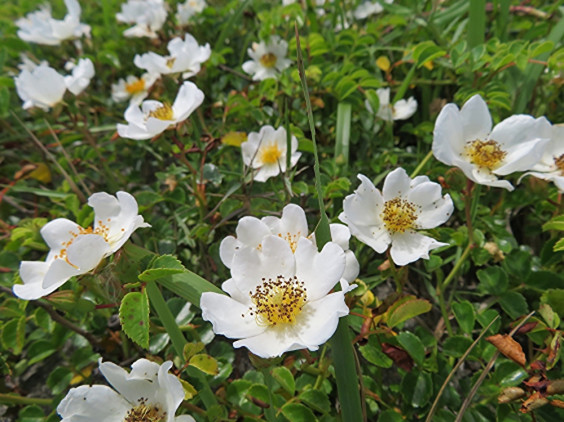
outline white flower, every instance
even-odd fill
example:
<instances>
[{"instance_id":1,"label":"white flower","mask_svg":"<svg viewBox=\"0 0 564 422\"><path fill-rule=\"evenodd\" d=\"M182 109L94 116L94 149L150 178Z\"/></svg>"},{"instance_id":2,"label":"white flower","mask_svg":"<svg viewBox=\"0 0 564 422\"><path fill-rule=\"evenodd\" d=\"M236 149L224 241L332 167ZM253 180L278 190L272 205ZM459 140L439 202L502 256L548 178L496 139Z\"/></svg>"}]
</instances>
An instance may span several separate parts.
<instances>
[{"instance_id":1,"label":"white flower","mask_svg":"<svg viewBox=\"0 0 564 422\"><path fill-rule=\"evenodd\" d=\"M305 237L314 240L314 235L309 233L305 211L301 207L295 204L289 204L284 207L281 218L270 216L259 219L251 216L247 216L240 219L236 229L237 237L229 236L222 240L220 247L220 256L222 261L228 268L232 267L233 260L236 253L245 248L255 249L260 252L262 248L262 241L267 236L273 235L286 240L292 251L295 252L300 238ZM353 252L349 250L350 230L342 224L330 224L332 241L336 243L345 251L346 265L342 278L349 284L357 278L359 271L359 264Z\"/></svg>"},{"instance_id":2,"label":"white flower","mask_svg":"<svg viewBox=\"0 0 564 422\"><path fill-rule=\"evenodd\" d=\"M203 92L192 82L184 82L180 89L174 102L172 105L153 100L144 100L140 106L136 104L131 104L127 109L125 113L125 118L129 124L118 124L117 129L119 136L132 139L139 140L149 139L163 132L171 126L183 121L203 102L204 96Z\"/></svg>"},{"instance_id":3,"label":"white flower","mask_svg":"<svg viewBox=\"0 0 564 422\"><path fill-rule=\"evenodd\" d=\"M207 7L205 0L188 0L183 3L179 3L177 6L177 12L176 17L179 24L182 25L188 23L189 19L193 16L202 12L205 7Z\"/></svg>"},{"instance_id":4,"label":"white flower","mask_svg":"<svg viewBox=\"0 0 564 422\"><path fill-rule=\"evenodd\" d=\"M79 95L83 90L87 88L95 74L94 66L91 60L87 58L78 60L80 61L76 65L70 61L70 66L69 66L72 70L72 74L65 77L65 83L69 91L75 95Z\"/></svg>"},{"instance_id":5,"label":"white flower","mask_svg":"<svg viewBox=\"0 0 564 422\"><path fill-rule=\"evenodd\" d=\"M560 125L554 125L552 128L550 141L548 143L540 160L531 167L528 172L521 176L519 183L524 176L531 175L554 183L560 192L564 192L564 126Z\"/></svg>"},{"instance_id":6,"label":"white flower","mask_svg":"<svg viewBox=\"0 0 564 422\"><path fill-rule=\"evenodd\" d=\"M183 72L183 78L186 79L196 74L200 71L202 63L208 60L211 54L211 50L210 45L200 46L194 37L186 32L184 41L180 38L174 38L169 42L167 47L170 54L169 56L161 56L153 52L146 53L142 55L136 55L134 59L134 64L138 67L146 70L151 73L166 74L171 74Z\"/></svg>"},{"instance_id":7,"label":"white flower","mask_svg":"<svg viewBox=\"0 0 564 422\"><path fill-rule=\"evenodd\" d=\"M348 225L352 235L379 253L384 253L391 243L391 257L397 265L405 265L421 258L428 259L430 250L446 245L422 234L417 233L417 229L429 229L437 227L447 221L453 210L453 203L449 195L441 196L441 188L439 184L432 182L425 176L419 176L411 180L403 168L398 168L388 174L385 179L382 194L368 178L361 174L357 175L362 183L354 193L345 198L343 205L344 212L338 218Z\"/></svg>"},{"instance_id":8,"label":"white flower","mask_svg":"<svg viewBox=\"0 0 564 422\"><path fill-rule=\"evenodd\" d=\"M48 62L44 60L39 63L39 64L34 61L31 59L25 54L20 54L20 58L21 62L18 66L19 71L26 70L32 72L38 65L48 66Z\"/></svg>"},{"instance_id":9,"label":"white flower","mask_svg":"<svg viewBox=\"0 0 564 422\"><path fill-rule=\"evenodd\" d=\"M37 11L30 13L24 18L21 18L15 22L19 29L17 34L24 41L46 45L58 45L63 41L69 39L78 38L83 35L90 36L90 26L80 23L80 19L81 9L79 3L75 0L64 0L65 4L68 10L68 13L63 20L56 20L52 18L50 6L46 4Z\"/></svg>"},{"instance_id":10,"label":"white flower","mask_svg":"<svg viewBox=\"0 0 564 422\"><path fill-rule=\"evenodd\" d=\"M285 58L288 48L288 44L285 40L281 40L279 36L273 35L267 44L263 40L259 43L253 43L251 48L247 50L252 60L243 63L242 67L245 72L253 75L252 80L262 80L270 78L277 78L279 73L291 65L291 60Z\"/></svg>"},{"instance_id":11,"label":"white flower","mask_svg":"<svg viewBox=\"0 0 564 422\"><path fill-rule=\"evenodd\" d=\"M515 188L507 180L498 180L498 176L505 176L516 171L525 171L538 162L550 137L551 125L544 117L536 119L528 115L514 115L497 124L492 131L492 120L486 102L478 95L473 95L460 110L455 104L449 103L441 110L435 124L432 148L434 156L443 163L460 168L469 179L479 184L505 188L511 191Z\"/></svg>"},{"instance_id":12,"label":"white flower","mask_svg":"<svg viewBox=\"0 0 564 422\"><path fill-rule=\"evenodd\" d=\"M156 31L160 30L166 20L167 14L163 0L128 0L127 3L122 4L121 8L121 12L116 14L116 19L120 22L135 24L134 26L124 31L124 37L142 37L157 38Z\"/></svg>"},{"instance_id":13,"label":"white flower","mask_svg":"<svg viewBox=\"0 0 564 422\"><path fill-rule=\"evenodd\" d=\"M65 78L52 68L45 63L42 63L31 70L24 68L19 75L14 78L17 93L23 101L23 108L26 109L33 107L38 107L47 110L62 101L66 89Z\"/></svg>"},{"instance_id":14,"label":"white flower","mask_svg":"<svg viewBox=\"0 0 564 422\"><path fill-rule=\"evenodd\" d=\"M116 84L112 84L112 99L117 102L121 102L130 99L130 104L140 104L148 95L148 91L160 76L161 75L146 73L139 78L130 74L126 79L120 79Z\"/></svg>"},{"instance_id":15,"label":"white flower","mask_svg":"<svg viewBox=\"0 0 564 422\"><path fill-rule=\"evenodd\" d=\"M402 99L391 105L390 102L390 88L379 88L376 92L379 98L379 108L376 115L382 119L391 122L395 120L404 120L409 118L414 114L417 109L417 101L411 96L407 101ZM371 113L375 113L367 99L364 104Z\"/></svg>"},{"instance_id":16,"label":"white flower","mask_svg":"<svg viewBox=\"0 0 564 422\"><path fill-rule=\"evenodd\" d=\"M62 422L121 422L125 421L168 422L195 422L191 416L185 415L175 417L175 413L184 399L185 393L182 385L178 378L168 372L172 366L172 361L167 361L160 365L145 359L139 359L131 365L131 373L110 362L103 362L100 358L99 363L100 371L114 389L104 385L81 386L77 388L72 388L58 406L57 411L62 418Z\"/></svg>"},{"instance_id":17,"label":"white flower","mask_svg":"<svg viewBox=\"0 0 564 422\"><path fill-rule=\"evenodd\" d=\"M208 292L202 294L200 304L203 319L211 322L215 333L240 340L234 342L234 347L246 347L253 353L264 358L280 356L285 352L305 348L315 350L332 336L337 326L339 318L348 314L343 291L329 293L341 278L345 265L345 256L340 246L329 241L319 253L313 242L303 237L299 238L294 254L285 239L274 236L266 236L262 241L262 250L260 254L255 249L243 248L236 255L232 263L231 278L223 283L222 289L231 296Z\"/></svg>"},{"instance_id":18,"label":"white flower","mask_svg":"<svg viewBox=\"0 0 564 422\"><path fill-rule=\"evenodd\" d=\"M286 160L287 148L286 131L284 127L280 127L276 130L271 126L267 125L262 127L259 132L253 132L249 133L247 140L241 144L242 153L244 164L258 170L254 176L254 180L263 182L272 177L286 171ZM292 135L291 140L291 153L290 166L294 167L302 153L297 152L298 142L296 137Z\"/></svg>"},{"instance_id":19,"label":"white flower","mask_svg":"<svg viewBox=\"0 0 564 422\"><path fill-rule=\"evenodd\" d=\"M380 3L376 1L373 2L369 1L365 1L355 8L353 13L355 18L361 20L359 19L364 19L374 14L381 13L384 9ZM393 0L385 0L385 3L389 4L393 3Z\"/></svg>"},{"instance_id":20,"label":"white flower","mask_svg":"<svg viewBox=\"0 0 564 422\"><path fill-rule=\"evenodd\" d=\"M74 222L64 218L58 218L46 224L41 230L41 234L50 249L49 253L45 261L22 261L20 267L20 276L24 284L13 285L13 290L15 295L23 299L32 300L42 297L51 293L62 285L73 276L84 274L95 268L103 258L117 251L129 238L136 229L149 226L138 213L138 207L135 198L127 192L117 192L116 197L103 192L92 194L87 203L94 209L95 219L93 227L83 228Z\"/></svg>"}]
</instances>

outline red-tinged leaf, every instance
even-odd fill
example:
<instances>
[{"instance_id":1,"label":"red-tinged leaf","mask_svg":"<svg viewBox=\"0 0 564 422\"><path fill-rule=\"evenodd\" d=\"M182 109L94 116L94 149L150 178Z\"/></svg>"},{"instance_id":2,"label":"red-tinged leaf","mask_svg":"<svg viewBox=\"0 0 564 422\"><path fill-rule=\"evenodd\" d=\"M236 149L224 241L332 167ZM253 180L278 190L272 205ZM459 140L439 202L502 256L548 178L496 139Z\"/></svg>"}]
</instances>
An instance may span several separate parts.
<instances>
[{"instance_id":1,"label":"red-tinged leaf","mask_svg":"<svg viewBox=\"0 0 564 422\"><path fill-rule=\"evenodd\" d=\"M486 338L486 340L495 346L503 355L512 360L518 364L524 367L526 364L526 358L521 346L518 342L508 335L503 335L498 334Z\"/></svg>"},{"instance_id":2,"label":"red-tinged leaf","mask_svg":"<svg viewBox=\"0 0 564 422\"><path fill-rule=\"evenodd\" d=\"M411 371L414 364L413 360L409 354L404 350L393 345L386 343L382 343L382 350L389 358L393 360L398 367L407 371Z\"/></svg>"},{"instance_id":3,"label":"red-tinged leaf","mask_svg":"<svg viewBox=\"0 0 564 422\"><path fill-rule=\"evenodd\" d=\"M526 401L522 403L520 410L523 413L528 413L541 407L547 404L549 400L541 395L542 394L538 392L533 393Z\"/></svg>"},{"instance_id":4,"label":"red-tinged leaf","mask_svg":"<svg viewBox=\"0 0 564 422\"><path fill-rule=\"evenodd\" d=\"M537 375L532 377L528 380L527 381L523 381L523 385L524 384L529 387L538 391L543 390L549 385L550 381L547 380Z\"/></svg>"},{"instance_id":5,"label":"red-tinged leaf","mask_svg":"<svg viewBox=\"0 0 564 422\"><path fill-rule=\"evenodd\" d=\"M543 371L546 369L546 365L544 362L540 361L533 361L535 362L531 363L530 368L532 370Z\"/></svg>"},{"instance_id":6,"label":"red-tinged leaf","mask_svg":"<svg viewBox=\"0 0 564 422\"><path fill-rule=\"evenodd\" d=\"M518 329L517 334L524 334L529 332L535 328L538 324L538 322L528 322L530 323L526 323L523 325Z\"/></svg>"}]
</instances>

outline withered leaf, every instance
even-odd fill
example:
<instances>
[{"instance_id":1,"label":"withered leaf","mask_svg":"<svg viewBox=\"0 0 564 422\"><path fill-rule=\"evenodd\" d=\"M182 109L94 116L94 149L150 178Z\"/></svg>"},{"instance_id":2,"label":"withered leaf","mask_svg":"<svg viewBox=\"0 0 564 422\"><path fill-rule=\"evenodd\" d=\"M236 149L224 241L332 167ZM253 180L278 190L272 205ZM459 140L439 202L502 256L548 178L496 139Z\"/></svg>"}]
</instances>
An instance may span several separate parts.
<instances>
[{"instance_id":1,"label":"withered leaf","mask_svg":"<svg viewBox=\"0 0 564 422\"><path fill-rule=\"evenodd\" d=\"M559 408L563 408L564 410L564 401L560 400L553 400L549 402L551 405Z\"/></svg>"},{"instance_id":2,"label":"withered leaf","mask_svg":"<svg viewBox=\"0 0 564 422\"><path fill-rule=\"evenodd\" d=\"M522 389L518 387L506 387L498 397L498 402L501 403L508 403L524 396L526 392Z\"/></svg>"},{"instance_id":3,"label":"withered leaf","mask_svg":"<svg viewBox=\"0 0 564 422\"><path fill-rule=\"evenodd\" d=\"M414 365L413 360L406 351L402 349L387 343L382 343L381 347L383 352L390 358L394 361L397 366L407 371L411 371Z\"/></svg>"},{"instance_id":4,"label":"withered leaf","mask_svg":"<svg viewBox=\"0 0 564 422\"><path fill-rule=\"evenodd\" d=\"M546 391L548 395L559 394L560 394L564 393L564 380L562 379L557 379L559 380L554 380L550 381L548 387L547 385Z\"/></svg>"},{"instance_id":5,"label":"withered leaf","mask_svg":"<svg viewBox=\"0 0 564 422\"><path fill-rule=\"evenodd\" d=\"M518 342L508 335L503 335L498 334L486 338L486 340L495 346L503 355L524 367L526 364L526 358L521 346Z\"/></svg>"},{"instance_id":6,"label":"withered leaf","mask_svg":"<svg viewBox=\"0 0 564 422\"><path fill-rule=\"evenodd\" d=\"M522 405L520 409L521 413L528 413L545 405L550 401L543 396L538 392L533 393Z\"/></svg>"}]
</instances>

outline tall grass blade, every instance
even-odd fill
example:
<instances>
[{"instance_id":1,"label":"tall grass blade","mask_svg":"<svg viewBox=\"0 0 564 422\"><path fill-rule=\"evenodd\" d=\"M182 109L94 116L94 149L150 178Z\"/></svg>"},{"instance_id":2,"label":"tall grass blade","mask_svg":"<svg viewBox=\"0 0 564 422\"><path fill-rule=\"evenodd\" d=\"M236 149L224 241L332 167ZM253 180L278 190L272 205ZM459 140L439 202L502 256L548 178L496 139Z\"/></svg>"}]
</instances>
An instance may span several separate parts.
<instances>
[{"instance_id":1,"label":"tall grass blade","mask_svg":"<svg viewBox=\"0 0 564 422\"><path fill-rule=\"evenodd\" d=\"M484 43L485 37L486 4L485 0L470 0L469 20L468 29L468 45L470 49L475 47Z\"/></svg>"},{"instance_id":2,"label":"tall grass blade","mask_svg":"<svg viewBox=\"0 0 564 422\"><path fill-rule=\"evenodd\" d=\"M349 161L351 118L352 105L350 103L340 102L337 108L336 140L334 157L335 155L335 160L338 165L342 166L343 170L347 169Z\"/></svg>"}]
</instances>

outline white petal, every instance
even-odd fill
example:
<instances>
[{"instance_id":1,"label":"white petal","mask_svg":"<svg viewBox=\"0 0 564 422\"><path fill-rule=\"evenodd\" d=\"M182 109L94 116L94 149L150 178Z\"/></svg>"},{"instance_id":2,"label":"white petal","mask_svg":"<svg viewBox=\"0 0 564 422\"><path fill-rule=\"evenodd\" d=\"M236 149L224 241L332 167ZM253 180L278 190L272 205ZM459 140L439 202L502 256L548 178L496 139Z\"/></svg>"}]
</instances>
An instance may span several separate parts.
<instances>
[{"instance_id":1,"label":"white petal","mask_svg":"<svg viewBox=\"0 0 564 422\"><path fill-rule=\"evenodd\" d=\"M364 243L379 253L383 253L387 250L389 245L391 242L391 237L383 224L367 226L355 225L349 222L349 228L353 236L363 243ZM343 221L340 215L339 218Z\"/></svg>"},{"instance_id":2,"label":"white petal","mask_svg":"<svg viewBox=\"0 0 564 422\"><path fill-rule=\"evenodd\" d=\"M345 252L345 269L342 276L342 280L344 279L347 283L351 283L353 281L358 277L360 269L359 263L355 255L350 249Z\"/></svg>"},{"instance_id":3,"label":"white petal","mask_svg":"<svg viewBox=\"0 0 564 422\"><path fill-rule=\"evenodd\" d=\"M172 106L176 122L185 120L195 109L201 105L204 99L204 93L193 83L188 81L183 83Z\"/></svg>"},{"instance_id":4,"label":"white petal","mask_svg":"<svg viewBox=\"0 0 564 422\"><path fill-rule=\"evenodd\" d=\"M349 242L351 235L349 228L345 225L337 223L330 224L331 241L336 243L346 252L349 248Z\"/></svg>"},{"instance_id":5,"label":"white petal","mask_svg":"<svg viewBox=\"0 0 564 422\"><path fill-rule=\"evenodd\" d=\"M410 118L416 112L417 108L417 101L411 96L407 101L402 99L396 102L393 107L393 120L404 120Z\"/></svg>"},{"instance_id":6,"label":"white petal","mask_svg":"<svg viewBox=\"0 0 564 422\"><path fill-rule=\"evenodd\" d=\"M529 115L513 115L496 125L493 130L489 138L501 144L502 149L506 151L513 147L517 147L529 141L539 138L550 138L552 133L552 128L547 119L543 117L536 119Z\"/></svg>"},{"instance_id":7,"label":"white petal","mask_svg":"<svg viewBox=\"0 0 564 422\"><path fill-rule=\"evenodd\" d=\"M350 226L349 222L357 226L368 226L382 224L379 215L383 208L384 203L382 195L368 178L361 174L357 176L361 181L360 186L356 189L354 194L348 195L345 199L343 203L344 214L346 221L339 217L339 219Z\"/></svg>"},{"instance_id":8,"label":"white petal","mask_svg":"<svg viewBox=\"0 0 564 422\"><path fill-rule=\"evenodd\" d=\"M151 403L155 403L155 396L159 386L157 382L157 376L159 365L144 359L137 360L132 366L132 370L131 374L119 366L111 362L103 362L100 358L99 363L100 371L111 385L126 399L135 406L142 397Z\"/></svg>"},{"instance_id":9,"label":"white petal","mask_svg":"<svg viewBox=\"0 0 564 422\"><path fill-rule=\"evenodd\" d=\"M434 127L432 148L433 154L436 159L448 165L454 165L454 161L460 158L467 140L465 138L463 132L463 125L458 107L454 104L447 104L441 111L438 116Z\"/></svg>"},{"instance_id":10,"label":"white petal","mask_svg":"<svg viewBox=\"0 0 564 422\"><path fill-rule=\"evenodd\" d=\"M441 196L441 188L439 184L431 182L425 182L417 186L410 191L408 195L407 200L419 206L419 214L415 223L417 228L426 229L437 227L447 221L453 213L453 203L449 195Z\"/></svg>"},{"instance_id":11,"label":"white petal","mask_svg":"<svg viewBox=\"0 0 564 422\"><path fill-rule=\"evenodd\" d=\"M265 331L266 327L257 325L255 315L250 315L249 306L241 303L225 295L211 292L204 292L201 297L200 304L203 319L212 323L214 333L223 335L229 338L241 338L255 336Z\"/></svg>"},{"instance_id":12,"label":"white petal","mask_svg":"<svg viewBox=\"0 0 564 422\"><path fill-rule=\"evenodd\" d=\"M274 177L280 174L280 167L278 163L272 164L263 164L260 168L255 174L253 178L256 181L260 182L264 182L270 178L270 177Z\"/></svg>"},{"instance_id":13,"label":"white petal","mask_svg":"<svg viewBox=\"0 0 564 422\"><path fill-rule=\"evenodd\" d=\"M492 127L492 119L487 105L480 95L474 95L465 103L460 111L460 115L463 127L462 128L463 137L465 141L485 140L490 132Z\"/></svg>"},{"instance_id":14,"label":"white petal","mask_svg":"<svg viewBox=\"0 0 564 422\"><path fill-rule=\"evenodd\" d=\"M45 290L42 286L44 277L50 266L48 263L39 261L22 261L19 268L20 277L24 284L17 284L13 286L13 291L15 295L24 300L35 300L45 296L53 292L59 286L55 286Z\"/></svg>"},{"instance_id":15,"label":"white petal","mask_svg":"<svg viewBox=\"0 0 564 422\"><path fill-rule=\"evenodd\" d=\"M57 411L62 418L62 422L122 422L131 407L129 403L113 390L107 386L101 385L95 385L91 386L81 386L77 388L72 388L58 406Z\"/></svg>"},{"instance_id":16,"label":"white petal","mask_svg":"<svg viewBox=\"0 0 564 422\"><path fill-rule=\"evenodd\" d=\"M231 278L222 283L221 289L230 295L234 300L243 304L248 307L252 305L252 302L250 297L249 292L242 292L237 286L234 280Z\"/></svg>"},{"instance_id":17,"label":"white petal","mask_svg":"<svg viewBox=\"0 0 564 422\"><path fill-rule=\"evenodd\" d=\"M311 350L317 350L318 346L329 340L334 333L338 324L339 318L348 315L349 310L345 303L344 296L344 292L341 291L330 294L312 302L308 302L304 307L296 322L296 330L303 344Z\"/></svg>"},{"instance_id":18,"label":"white petal","mask_svg":"<svg viewBox=\"0 0 564 422\"><path fill-rule=\"evenodd\" d=\"M174 414L184 399L185 395L184 389L178 378L169 372L172 366L172 361L165 361L160 367L158 371L158 385L159 387L156 392L155 399L155 403L162 405L167 415L169 421L171 421Z\"/></svg>"},{"instance_id":19,"label":"white petal","mask_svg":"<svg viewBox=\"0 0 564 422\"><path fill-rule=\"evenodd\" d=\"M388 174L385 179L382 191L384 202L398 197L402 198L406 196L410 189L411 180L406 171L402 168L397 168Z\"/></svg>"},{"instance_id":20,"label":"white petal","mask_svg":"<svg viewBox=\"0 0 564 422\"><path fill-rule=\"evenodd\" d=\"M76 223L70 220L63 218L58 218L49 222L43 226L40 232L50 249L59 251L57 250L63 249L65 244L75 236L79 234L82 228Z\"/></svg>"},{"instance_id":21,"label":"white petal","mask_svg":"<svg viewBox=\"0 0 564 422\"><path fill-rule=\"evenodd\" d=\"M253 248L257 248L261 246L261 243L264 237L272 234L267 225L256 217L246 216L240 219L236 229L237 239L246 246Z\"/></svg>"},{"instance_id":22,"label":"white petal","mask_svg":"<svg viewBox=\"0 0 564 422\"><path fill-rule=\"evenodd\" d=\"M418 233L410 232L406 232L404 233L395 233L392 237L391 257L396 264L401 266L406 265L421 258L428 259L430 250L449 244L439 242L434 239Z\"/></svg>"},{"instance_id":23,"label":"white petal","mask_svg":"<svg viewBox=\"0 0 564 422\"><path fill-rule=\"evenodd\" d=\"M220 258L223 263L227 268L231 268L231 264L235 253L242 248L246 246L233 236L228 236L221 241L219 252Z\"/></svg>"},{"instance_id":24,"label":"white petal","mask_svg":"<svg viewBox=\"0 0 564 422\"><path fill-rule=\"evenodd\" d=\"M316 245L311 241L303 237L299 239L298 246L295 253L296 263L296 275L299 281L304 282L307 293L307 297L308 301L314 301L323 297L338 283L343 274L345 267L345 256L341 247L335 243L331 242L326 243L321 252L318 252Z\"/></svg>"},{"instance_id":25,"label":"white petal","mask_svg":"<svg viewBox=\"0 0 564 422\"><path fill-rule=\"evenodd\" d=\"M299 206L295 204L288 204L283 209L281 218L273 217L271 216L262 218L262 220L269 228L271 233L286 239L286 240L291 239L296 243L299 238L308 236L308 229L306 216L304 210Z\"/></svg>"},{"instance_id":26,"label":"white petal","mask_svg":"<svg viewBox=\"0 0 564 422\"><path fill-rule=\"evenodd\" d=\"M307 347L302 344L294 329L294 326L287 324L282 324L278 326L272 326L259 335L242 339L234 342L233 346L237 348L240 347L247 347L251 352L260 357L265 358L270 358L280 356L286 352Z\"/></svg>"},{"instance_id":27,"label":"white petal","mask_svg":"<svg viewBox=\"0 0 564 422\"><path fill-rule=\"evenodd\" d=\"M515 145L508 150L504 162L505 164L493 171L496 174L504 176L517 171L524 171L535 165L541 158L544 152L546 146L550 140L546 138L538 138L524 142L518 145Z\"/></svg>"}]
</instances>

